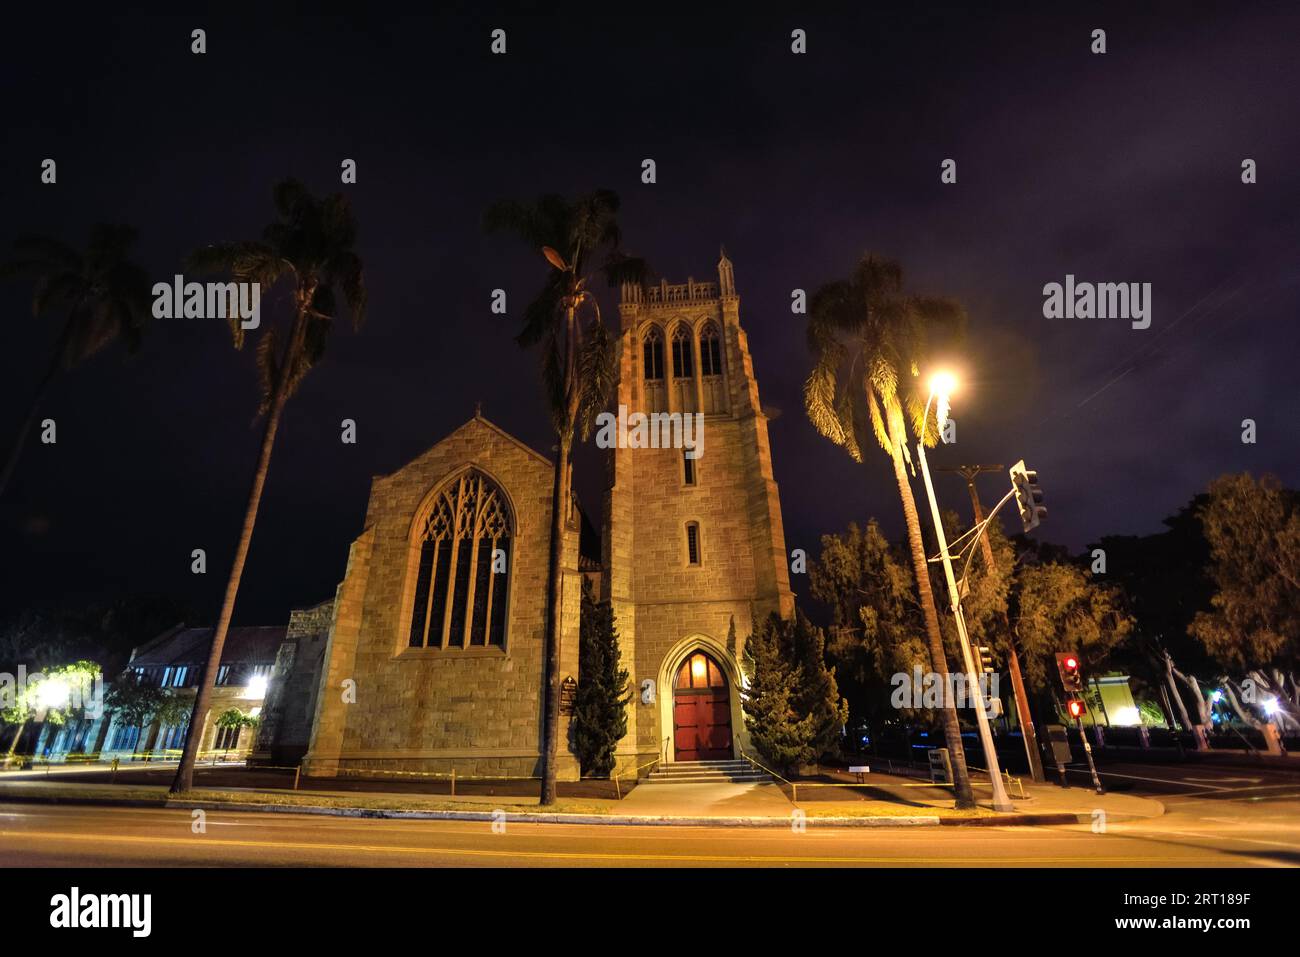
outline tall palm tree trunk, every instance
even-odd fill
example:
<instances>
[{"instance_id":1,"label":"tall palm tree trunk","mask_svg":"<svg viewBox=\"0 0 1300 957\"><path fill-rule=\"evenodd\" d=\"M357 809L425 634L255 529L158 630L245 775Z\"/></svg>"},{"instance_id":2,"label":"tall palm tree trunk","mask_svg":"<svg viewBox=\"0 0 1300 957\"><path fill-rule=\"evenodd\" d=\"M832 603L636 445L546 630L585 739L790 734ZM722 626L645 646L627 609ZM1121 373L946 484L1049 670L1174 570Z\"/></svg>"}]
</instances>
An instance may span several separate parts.
<instances>
[{"instance_id":1,"label":"tall palm tree trunk","mask_svg":"<svg viewBox=\"0 0 1300 957\"><path fill-rule=\"evenodd\" d=\"M0 476L0 496L3 494L16 469L17 464L32 428L37 418L40 406L61 365L63 355L70 333L70 324L65 324L49 366L39 382L31 400L25 418L16 435Z\"/></svg>"},{"instance_id":2,"label":"tall palm tree trunk","mask_svg":"<svg viewBox=\"0 0 1300 957\"><path fill-rule=\"evenodd\" d=\"M559 440L553 483L547 602L548 611L545 640L542 779L540 805L553 805L557 796L557 775L556 760L558 752L559 717L559 692L561 603L565 506L570 496L570 439L562 435Z\"/></svg>"},{"instance_id":3,"label":"tall palm tree trunk","mask_svg":"<svg viewBox=\"0 0 1300 957\"><path fill-rule=\"evenodd\" d=\"M208 710L248 553L278 428L287 396L284 385L301 344L307 305L311 300L309 295L305 303L300 303L277 380L264 428L259 455L246 508L245 516L206 666L201 681L186 735L184 749L170 792L175 794L192 789L195 764L206 722L204 718Z\"/></svg>"},{"instance_id":4,"label":"tall palm tree trunk","mask_svg":"<svg viewBox=\"0 0 1300 957\"><path fill-rule=\"evenodd\" d=\"M29 722L30 718L24 718L19 724L13 737L6 755L6 764L13 759L19 742Z\"/></svg>"},{"instance_id":5,"label":"tall palm tree trunk","mask_svg":"<svg viewBox=\"0 0 1300 957\"><path fill-rule=\"evenodd\" d=\"M892 450L891 457L904 513L917 588L926 628L926 635L933 667L945 680L945 691L940 715L952 766L957 809L975 807L955 706L946 690L949 686L947 679L949 671L932 590L917 510L902 455L902 445L898 435L891 435Z\"/></svg>"},{"instance_id":6,"label":"tall palm tree trunk","mask_svg":"<svg viewBox=\"0 0 1300 957\"><path fill-rule=\"evenodd\" d=\"M570 461L579 401L576 364L577 338L576 306L571 298L566 305L563 408L553 483L550 551L548 573L548 610L544 670L544 704L542 746L542 778L539 805L553 805L557 796L557 761L559 732L560 652L560 637L562 610L563 555L565 520L571 495Z\"/></svg>"}]
</instances>

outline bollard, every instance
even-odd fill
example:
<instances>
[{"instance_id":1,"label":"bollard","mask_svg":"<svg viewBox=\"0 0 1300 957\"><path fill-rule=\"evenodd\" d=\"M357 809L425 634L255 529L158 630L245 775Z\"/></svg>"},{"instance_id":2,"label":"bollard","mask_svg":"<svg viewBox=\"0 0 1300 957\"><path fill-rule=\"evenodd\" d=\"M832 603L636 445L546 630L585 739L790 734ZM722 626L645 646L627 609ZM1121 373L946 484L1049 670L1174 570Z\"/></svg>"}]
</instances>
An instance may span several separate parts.
<instances>
[{"instance_id":1,"label":"bollard","mask_svg":"<svg viewBox=\"0 0 1300 957\"><path fill-rule=\"evenodd\" d=\"M456 774L456 770L453 766L451 773L451 796L455 797Z\"/></svg>"}]
</instances>

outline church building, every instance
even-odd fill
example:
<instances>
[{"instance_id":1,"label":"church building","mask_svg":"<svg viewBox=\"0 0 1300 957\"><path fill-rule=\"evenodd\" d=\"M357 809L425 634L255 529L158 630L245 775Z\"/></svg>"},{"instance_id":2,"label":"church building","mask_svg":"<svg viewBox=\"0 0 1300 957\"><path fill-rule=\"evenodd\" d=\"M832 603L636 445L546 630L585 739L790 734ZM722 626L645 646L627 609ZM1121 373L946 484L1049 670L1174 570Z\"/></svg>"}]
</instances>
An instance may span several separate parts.
<instances>
[{"instance_id":1,"label":"church building","mask_svg":"<svg viewBox=\"0 0 1300 957\"><path fill-rule=\"evenodd\" d=\"M732 264L723 254L716 281L626 287L620 292L616 404L636 412L703 413L703 453L694 459L682 448L610 448L599 539L574 499L565 515L560 664L562 682L571 689L577 683L580 600L584 577L597 583L599 596L612 604L632 688L627 734L616 751L620 770L648 763L735 758L747 747L740 705L744 640L769 613L793 613L779 500L767 431L739 306ZM455 772L467 776L536 776L539 772L552 462L478 414L405 467L374 479L363 530L351 546L346 572L334 599L304 771L317 776L381 770ZM569 715L562 714L559 778L577 779L579 764L567 745Z\"/></svg>"}]
</instances>

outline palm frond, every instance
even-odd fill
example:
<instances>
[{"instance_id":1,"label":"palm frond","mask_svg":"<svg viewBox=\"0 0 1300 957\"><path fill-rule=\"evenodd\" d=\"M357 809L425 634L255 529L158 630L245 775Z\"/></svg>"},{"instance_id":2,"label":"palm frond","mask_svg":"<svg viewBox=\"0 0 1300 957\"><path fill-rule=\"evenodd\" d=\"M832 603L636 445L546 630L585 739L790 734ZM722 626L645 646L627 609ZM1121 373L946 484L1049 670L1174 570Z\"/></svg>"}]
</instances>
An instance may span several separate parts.
<instances>
[{"instance_id":1,"label":"palm frond","mask_svg":"<svg viewBox=\"0 0 1300 957\"><path fill-rule=\"evenodd\" d=\"M564 366L558 330L553 328L542 340L542 384L548 412L557 434L563 432L565 425L566 406L565 399L565 381Z\"/></svg>"},{"instance_id":2,"label":"palm frond","mask_svg":"<svg viewBox=\"0 0 1300 957\"><path fill-rule=\"evenodd\" d=\"M616 374L613 343L605 325L598 321L590 324L579 354L577 363L581 394L579 402L577 429L581 438L584 442L590 437L596 418L607 406L615 384Z\"/></svg>"},{"instance_id":3,"label":"palm frond","mask_svg":"<svg viewBox=\"0 0 1300 957\"><path fill-rule=\"evenodd\" d=\"M87 287L83 277L77 273L60 271L39 276L34 283L32 301L32 316L40 316L51 310L72 307L86 295Z\"/></svg>"},{"instance_id":4,"label":"palm frond","mask_svg":"<svg viewBox=\"0 0 1300 957\"><path fill-rule=\"evenodd\" d=\"M277 212L283 220L292 221L298 219L315 204L314 198L304 184L290 176L277 182L272 189L273 202Z\"/></svg>"},{"instance_id":5,"label":"palm frond","mask_svg":"<svg viewBox=\"0 0 1300 957\"><path fill-rule=\"evenodd\" d=\"M846 446L844 423L840 420L836 392L836 381L833 366L820 361L814 367L804 385L804 398L805 410L811 423L818 432L837 445Z\"/></svg>"},{"instance_id":6,"label":"palm frond","mask_svg":"<svg viewBox=\"0 0 1300 957\"><path fill-rule=\"evenodd\" d=\"M6 262L0 275L7 276L31 276L38 273L64 271L77 273L83 270L83 263L80 254L70 246L56 239L33 234L25 234L14 240L12 258Z\"/></svg>"},{"instance_id":7,"label":"palm frond","mask_svg":"<svg viewBox=\"0 0 1300 957\"><path fill-rule=\"evenodd\" d=\"M268 328L258 340L256 352L256 362L259 374L260 397L258 415L264 414L269 410L280 373L279 360L279 337L275 328ZM232 323L232 328L238 329L238 321ZM242 346L242 332L239 339Z\"/></svg>"},{"instance_id":8,"label":"palm frond","mask_svg":"<svg viewBox=\"0 0 1300 957\"><path fill-rule=\"evenodd\" d=\"M525 308L522 326L515 338L520 347L527 348L537 345L549 336L556 335L561 316L561 304L567 292L568 281L564 275L553 270L548 272L543 288L536 298Z\"/></svg>"}]
</instances>

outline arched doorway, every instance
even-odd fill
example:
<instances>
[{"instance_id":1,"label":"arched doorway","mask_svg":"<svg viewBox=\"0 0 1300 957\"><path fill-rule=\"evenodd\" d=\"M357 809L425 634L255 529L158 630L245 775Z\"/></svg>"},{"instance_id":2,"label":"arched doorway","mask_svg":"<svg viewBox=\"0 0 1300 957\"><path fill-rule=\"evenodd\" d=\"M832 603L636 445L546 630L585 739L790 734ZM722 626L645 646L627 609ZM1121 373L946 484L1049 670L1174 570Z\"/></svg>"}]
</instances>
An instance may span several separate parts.
<instances>
[{"instance_id":1,"label":"arched doorway","mask_svg":"<svg viewBox=\"0 0 1300 957\"><path fill-rule=\"evenodd\" d=\"M687 656L678 669L673 680L673 737L675 761L721 760L733 758L730 698L725 672L712 657L700 650Z\"/></svg>"}]
</instances>

